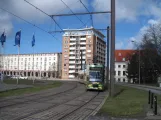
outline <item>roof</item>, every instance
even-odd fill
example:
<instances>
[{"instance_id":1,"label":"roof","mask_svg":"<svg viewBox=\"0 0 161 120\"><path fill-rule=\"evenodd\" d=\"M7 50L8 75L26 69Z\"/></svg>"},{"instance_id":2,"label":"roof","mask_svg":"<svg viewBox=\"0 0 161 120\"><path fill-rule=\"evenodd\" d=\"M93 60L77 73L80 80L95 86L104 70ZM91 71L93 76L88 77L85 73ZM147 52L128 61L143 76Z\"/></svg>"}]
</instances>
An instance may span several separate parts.
<instances>
[{"instance_id":1,"label":"roof","mask_svg":"<svg viewBox=\"0 0 161 120\"><path fill-rule=\"evenodd\" d=\"M93 30L93 31L103 38L105 37L104 34L103 34L98 30L96 30L96 29L92 27L89 28L85 27L87 28L79 29L63 29L63 31L68 32L72 32L85 31Z\"/></svg>"},{"instance_id":2,"label":"roof","mask_svg":"<svg viewBox=\"0 0 161 120\"><path fill-rule=\"evenodd\" d=\"M130 55L134 54L136 51L137 50L115 50L115 61L118 62L124 62L129 60L130 59Z\"/></svg>"}]
</instances>

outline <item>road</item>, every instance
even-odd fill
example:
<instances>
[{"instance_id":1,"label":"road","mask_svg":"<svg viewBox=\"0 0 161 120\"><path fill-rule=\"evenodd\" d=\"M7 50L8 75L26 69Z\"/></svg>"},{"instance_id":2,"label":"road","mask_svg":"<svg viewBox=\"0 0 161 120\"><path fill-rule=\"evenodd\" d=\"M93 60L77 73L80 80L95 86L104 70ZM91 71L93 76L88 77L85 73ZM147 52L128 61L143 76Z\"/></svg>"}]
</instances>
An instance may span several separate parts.
<instances>
[{"instance_id":1,"label":"road","mask_svg":"<svg viewBox=\"0 0 161 120\"><path fill-rule=\"evenodd\" d=\"M77 82L64 82L62 86L60 87L47 90L37 93L23 95L19 96L4 98L0 98L0 120L74 120L87 119L98 107L100 105L107 94L107 92L90 91L86 91L84 85Z\"/></svg>"}]
</instances>

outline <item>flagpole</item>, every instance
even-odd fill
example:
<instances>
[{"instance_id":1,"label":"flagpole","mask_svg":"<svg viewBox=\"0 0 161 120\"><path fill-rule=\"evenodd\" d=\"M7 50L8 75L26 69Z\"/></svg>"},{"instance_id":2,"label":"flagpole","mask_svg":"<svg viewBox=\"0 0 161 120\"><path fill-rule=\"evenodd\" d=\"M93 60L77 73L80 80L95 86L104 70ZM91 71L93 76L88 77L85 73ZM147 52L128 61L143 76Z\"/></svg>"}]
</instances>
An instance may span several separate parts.
<instances>
[{"instance_id":1,"label":"flagpole","mask_svg":"<svg viewBox=\"0 0 161 120\"><path fill-rule=\"evenodd\" d=\"M35 76L34 71L34 45L33 47L33 85L34 83Z\"/></svg>"},{"instance_id":2,"label":"flagpole","mask_svg":"<svg viewBox=\"0 0 161 120\"><path fill-rule=\"evenodd\" d=\"M18 74L17 79L17 83L18 85L19 77L19 73L18 75L19 71L19 56L20 50L20 46L18 44L18 71L17 76Z\"/></svg>"},{"instance_id":3,"label":"flagpole","mask_svg":"<svg viewBox=\"0 0 161 120\"><path fill-rule=\"evenodd\" d=\"M2 63L3 61L2 68L2 79L1 79L3 83L4 71L4 44L2 47Z\"/></svg>"}]
</instances>

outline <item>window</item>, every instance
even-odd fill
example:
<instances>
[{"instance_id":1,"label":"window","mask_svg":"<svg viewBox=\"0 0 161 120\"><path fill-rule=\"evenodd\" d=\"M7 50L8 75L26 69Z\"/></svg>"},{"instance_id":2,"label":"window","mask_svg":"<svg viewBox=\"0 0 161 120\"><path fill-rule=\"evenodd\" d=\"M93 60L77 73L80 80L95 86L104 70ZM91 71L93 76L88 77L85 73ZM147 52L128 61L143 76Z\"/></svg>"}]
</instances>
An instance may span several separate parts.
<instances>
[{"instance_id":1,"label":"window","mask_svg":"<svg viewBox=\"0 0 161 120\"><path fill-rule=\"evenodd\" d=\"M119 56L121 56L121 53L119 53Z\"/></svg>"},{"instance_id":2,"label":"window","mask_svg":"<svg viewBox=\"0 0 161 120\"><path fill-rule=\"evenodd\" d=\"M121 65L118 65L118 68L121 68Z\"/></svg>"},{"instance_id":3,"label":"window","mask_svg":"<svg viewBox=\"0 0 161 120\"><path fill-rule=\"evenodd\" d=\"M118 76L122 75L121 74L121 71L118 71Z\"/></svg>"},{"instance_id":4,"label":"window","mask_svg":"<svg viewBox=\"0 0 161 120\"><path fill-rule=\"evenodd\" d=\"M126 68L126 65L123 65L123 68Z\"/></svg>"},{"instance_id":5,"label":"window","mask_svg":"<svg viewBox=\"0 0 161 120\"><path fill-rule=\"evenodd\" d=\"M122 61L125 61L125 58L122 58Z\"/></svg>"},{"instance_id":6,"label":"window","mask_svg":"<svg viewBox=\"0 0 161 120\"><path fill-rule=\"evenodd\" d=\"M125 82L125 78L124 77L123 82Z\"/></svg>"},{"instance_id":7,"label":"window","mask_svg":"<svg viewBox=\"0 0 161 120\"><path fill-rule=\"evenodd\" d=\"M123 76L127 75L126 74L126 71L123 71Z\"/></svg>"},{"instance_id":8,"label":"window","mask_svg":"<svg viewBox=\"0 0 161 120\"><path fill-rule=\"evenodd\" d=\"M120 82L120 78L118 78L118 82Z\"/></svg>"}]
</instances>

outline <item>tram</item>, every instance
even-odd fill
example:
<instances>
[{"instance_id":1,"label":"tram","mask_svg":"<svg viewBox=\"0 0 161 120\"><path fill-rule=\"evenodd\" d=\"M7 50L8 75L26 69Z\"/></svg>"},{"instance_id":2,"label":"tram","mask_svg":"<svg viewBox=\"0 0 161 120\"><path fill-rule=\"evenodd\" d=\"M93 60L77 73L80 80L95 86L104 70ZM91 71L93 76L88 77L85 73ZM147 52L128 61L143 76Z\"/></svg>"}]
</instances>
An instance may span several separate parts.
<instances>
[{"instance_id":1,"label":"tram","mask_svg":"<svg viewBox=\"0 0 161 120\"><path fill-rule=\"evenodd\" d=\"M105 66L101 64L92 64L88 66L88 73L86 79L86 89L89 90L96 90L103 91L105 88Z\"/></svg>"}]
</instances>

